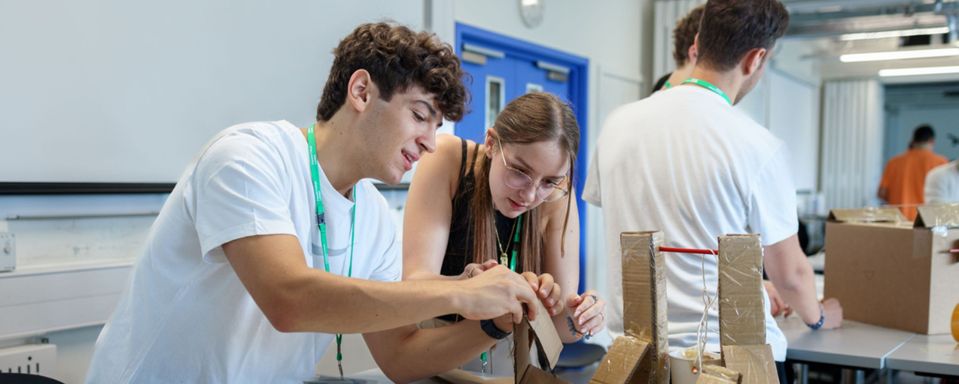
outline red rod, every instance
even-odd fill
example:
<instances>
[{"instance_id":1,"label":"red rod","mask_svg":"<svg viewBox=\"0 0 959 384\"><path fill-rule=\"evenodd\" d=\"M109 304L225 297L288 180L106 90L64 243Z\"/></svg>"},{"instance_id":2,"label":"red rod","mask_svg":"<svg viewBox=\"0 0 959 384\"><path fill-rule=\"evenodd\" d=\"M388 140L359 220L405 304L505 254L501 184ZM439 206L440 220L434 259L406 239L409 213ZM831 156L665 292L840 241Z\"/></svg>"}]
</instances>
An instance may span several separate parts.
<instances>
[{"instance_id":1,"label":"red rod","mask_svg":"<svg viewBox=\"0 0 959 384\"><path fill-rule=\"evenodd\" d=\"M700 254L715 255L719 255L717 250L704 249L682 248L670 247L660 246L659 249L660 252L679 253Z\"/></svg>"},{"instance_id":2,"label":"red rod","mask_svg":"<svg viewBox=\"0 0 959 384\"><path fill-rule=\"evenodd\" d=\"M955 248L949 250L949 253L959 253L959 249Z\"/></svg>"}]
</instances>

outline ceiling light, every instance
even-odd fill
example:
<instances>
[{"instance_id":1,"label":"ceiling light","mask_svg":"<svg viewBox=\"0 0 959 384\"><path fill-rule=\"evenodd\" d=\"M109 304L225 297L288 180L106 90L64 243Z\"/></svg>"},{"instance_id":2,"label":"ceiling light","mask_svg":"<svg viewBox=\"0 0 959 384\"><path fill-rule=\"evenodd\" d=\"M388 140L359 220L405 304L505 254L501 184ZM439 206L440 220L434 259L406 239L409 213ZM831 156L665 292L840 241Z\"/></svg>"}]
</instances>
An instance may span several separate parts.
<instances>
[{"instance_id":1,"label":"ceiling light","mask_svg":"<svg viewBox=\"0 0 959 384\"><path fill-rule=\"evenodd\" d=\"M885 77L910 76L930 75L951 74L959 73L959 66L942 66L940 67L919 67L911 68L889 69L884 69L879 71L879 77Z\"/></svg>"},{"instance_id":2,"label":"ceiling light","mask_svg":"<svg viewBox=\"0 0 959 384\"><path fill-rule=\"evenodd\" d=\"M865 53L847 54L840 55L840 61L845 63L854 62L880 61L891 60L944 57L953 56L959 56L959 48L941 48L937 49L904 50L896 51L889 51Z\"/></svg>"},{"instance_id":3,"label":"ceiling light","mask_svg":"<svg viewBox=\"0 0 959 384\"><path fill-rule=\"evenodd\" d=\"M839 39L843 41L874 39L909 36L922 35L932 35L949 33L949 28L945 26L944 27L922 28L876 32L855 33L845 34L840 36Z\"/></svg>"}]
</instances>

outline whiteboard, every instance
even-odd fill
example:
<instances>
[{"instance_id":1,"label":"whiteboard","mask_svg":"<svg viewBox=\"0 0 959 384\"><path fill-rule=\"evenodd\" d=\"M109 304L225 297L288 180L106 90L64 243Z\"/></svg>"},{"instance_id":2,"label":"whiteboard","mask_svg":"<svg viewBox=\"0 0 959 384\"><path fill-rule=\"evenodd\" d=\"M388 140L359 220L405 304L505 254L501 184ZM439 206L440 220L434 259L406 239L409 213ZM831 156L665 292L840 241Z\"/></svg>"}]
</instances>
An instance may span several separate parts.
<instances>
[{"instance_id":1,"label":"whiteboard","mask_svg":"<svg viewBox=\"0 0 959 384\"><path fill-rule=\"evenodd\" d=\"M167 0L163 1L113 0L50 0L34 1L0 0L0 182L94 182L173 183L205 142L222 129L241 122L285 119L303 127L312 121L332 60L332 48L360 23L390 19L419 30L423 24L423 2L419 0L322 1L318 0Z\"/></svg>"}]
</instances>

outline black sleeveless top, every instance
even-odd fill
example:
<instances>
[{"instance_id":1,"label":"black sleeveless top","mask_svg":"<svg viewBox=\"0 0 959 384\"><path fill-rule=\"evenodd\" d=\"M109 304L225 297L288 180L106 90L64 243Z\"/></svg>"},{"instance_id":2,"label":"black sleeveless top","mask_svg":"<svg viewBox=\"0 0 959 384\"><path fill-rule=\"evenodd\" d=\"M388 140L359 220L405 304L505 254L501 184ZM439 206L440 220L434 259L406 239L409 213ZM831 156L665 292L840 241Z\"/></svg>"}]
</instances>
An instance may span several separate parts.
<instances>
[{"instance_id":1,"label":"black sleeveless top","mask_svg":"<svg viewBox=\"0 0 959 384\"><path fill-rule=\"evenodd\" d=\"M467 143L465 139L461 139L462 151L459 182L452 201L452 210L451 225L446 252L441 269L441 274L447 276L458 276L463 272L467 264L473 262L473 230L470 206L475 186L473 169L478 153L478 143L474 148L474 154L469 164L467 164ZM494 209L495 225L506 254L510 257L513 245L512 238L512 233L516 219L510 219ZM521 268L521 260L517 260L517 265ZM497 256L500 251L497 247Z\"/></svg>"}]
</instances>

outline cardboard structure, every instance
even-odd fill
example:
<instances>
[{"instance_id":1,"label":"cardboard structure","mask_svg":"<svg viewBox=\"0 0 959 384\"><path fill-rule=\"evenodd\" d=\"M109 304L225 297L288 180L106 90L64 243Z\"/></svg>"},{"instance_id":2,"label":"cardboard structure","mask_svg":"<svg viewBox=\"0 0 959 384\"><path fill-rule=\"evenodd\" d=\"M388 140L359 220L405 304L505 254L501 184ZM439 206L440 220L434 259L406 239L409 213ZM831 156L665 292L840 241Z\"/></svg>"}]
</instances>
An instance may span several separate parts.
<instances>
[{"instance_id":1,"label":"cardboard structure","mask_svg":"<svg viewBox=\"0 0 959 384\"><path fill-rule=\"evenodd\" d=\"M590 382L600 384L623 383L668 383L670 379L668 348L668 331L664 257L658 249L664 240L663 232L625 232L621 234L625 336L616 339ZM765 320L762 290L762 249L757 235L730 235L719 237L719 316L723 366L705 366L696 383L718 384L729 383L756 384L779 383L770 345L765 344Z\"/></svg>"},{"instance_id":2,"label":"cardboard structure","mask_svg":"<svg viewBox=\"0 0 959 384\"><path fill-rule=\"evenodd\" d=\"M536 301L537 315L534 321L525 316L523 321L514 327L513 335L514 339L514 378L493 378L483 377L461 370L454 370L437 376L444 381L456 384L489 383L504 384L508 383L521 384L536 384L567 383L554 375L552 371L558 361L563 345L554 325L546 309L541 302ZM530 363L531 349L535 343L540 368Z\"/></svg>"},{"instance_id":3,"label":"cardboard structure","mask_svg":"<svg viewBox=\"0 0 959 384\"><path fill-rule=\"evenodd\" d=\"M923 334L941 334L950 332L950 312L959 299L959 254L949 251L959 247L959 206L920 206L914 223L904 221L895 208L885 209L855 209L833 210L826 225L825 297L836 297L843 305L844 318L861 322Z\"/></svg>"}]
</instances>

